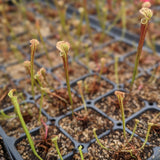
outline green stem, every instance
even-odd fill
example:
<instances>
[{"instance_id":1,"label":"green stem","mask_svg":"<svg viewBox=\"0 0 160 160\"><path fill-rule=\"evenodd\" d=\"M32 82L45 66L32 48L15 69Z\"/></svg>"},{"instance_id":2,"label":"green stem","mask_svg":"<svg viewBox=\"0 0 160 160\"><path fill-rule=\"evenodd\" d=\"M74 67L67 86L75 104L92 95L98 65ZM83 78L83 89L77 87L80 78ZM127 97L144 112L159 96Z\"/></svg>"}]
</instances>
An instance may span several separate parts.
<instances>
[{"instance_id":1,"label":"green stem","mask_svg":"<svg viewBox=\"0 0 160 160\"><path fill-rule=\"evenodd\" d=\"M137 128L138 122L139 124L139 120L136 119L135 121L135 125L131 136L128 142L129 143L132 139L134 135Z\"/></svg>"},{"instance_id":2,"label":"green stem","mask_svg":"<svg viewBox=\"0 0 160 160\"><path fill-rule=\"evenodd\" d=\"M125 120L124 109L123 102L123 98L120 97L120 102L121 114L122 118L123 128L124 138L126 138L125 125Z\"/></svg>"},{"instance_id":3,"label":"green stem","mask_svg":"<svg viewBox=\"0 0 160 160\"><path fill-rule=\"evenodd\" d=\"M122 9L117 16L115 18L113 22L107 29L107 33L113 28L121 17L122 15Z\"/></svg>"},{"instance_id":4,"label":"green stem","mask_svg":"<svg viewBox=\"0 0 160 160\"><path fill-rule=\"evenodd\" d=\"M87 112L86 101L85 103L84 97L82 92L81 96L83 103L85 111Z\"/></svg>"},{"instance_id":5,"label":"green stem","mask_svg":"<svg viewBox=\"0 0 160 160\"><path fill-rule=\"evenodd\" d=\"M34 44L31 48L31 90L33 98L35 97L34 84L34 56L36 48L36 47Z\"/></svg>"},{"instance_id":6,"label":"green stem","mask_svg":"<svg viewBox=\"0 0 160 160\"><path fill-rule=\"evenodd\" d=\"M72 109L72 117L74 115L73 108L73 102L71 94L70 84L69 80L68 67L68 58L66 54L63 54L65 55L61 58L63 58L63 62L65 71L66 80L68 93L70 102Z\"/></svg>"},{"instance_id":7,"label":"green stem","mask_svg":"<svg viewBox=\"0 0 160 160\"><path fill-rule=\"evenodd\" d=\"M130 88L130 90L132 90L135 79L138 71L139 60L141 55L142 50L145 38L145 36L147 32L149 26L149 22L145 23L147 24L141 24L141 31L140 38L137 50L136 56L134 69L132 78Z\"/></svg>"},{"instance_id":8,"label":"green stem","mask_svg":"<svg viewBox=\"0 0 160 160\"><path fill-rule=\"evenodd\" d=\"M81 80L77 82L79 89L79 90L82 100L84 107L86 113L87 111L86 102L85 101L82 89L82 80Z\"/></svg>"},{"instance_id":9,"label":"green stem","mask_svg":"<svg viewBox=\"0 0 160 160\"><path fill-rule=\"evenodd\" d=\"M5 114L4 110L0 110L0 119L2 116L2 119L8 119L16 117L14 116L9 116L6 114Z\"/></svg>"},{"instance_id":10,"label":"green stem","mask_svg":"<svg viewBox=\"0 0 160 160\"><path fill-rule=\"evenodd\" d=\"M98 18L102 31L102 35L100 40L102 43L105 36L105 29L106 25L105 27L107 16L107 8L105 8L105 4L102 2L101 6L99 3L99 0L96 0L95 4L96 2L96 9ZM101 11L100 13L100 9L101 7Z\"/></svg>"},{"instance_id":11,"label":"green stem","mask_svg":"<svg viewBox=\"0 0 160 160\"><path fill-rule=\"evenodd\" d=\"M125 0L124 0L121 2L122 12L122 39L124 37L126 26L126 9Z\"/></svg>"},{"instance_id":12,"label":"green stem","mask_svg":"<svg viewBox=\"0 0 160 160\"><path fill-rule=\"evenodd\" d=\"M89 71L89 59L90 61L89 52L89 46L87 44L85 47L85 56L87 63L86 61L86 65Z\"/></svg>"},{"instance_id":13,"label":"green stem","mask_svg":"<svg viewBox=\"0 0 160 160\"><path fill-rule=\"evenodd\" d=\"M66 17L64 16L66 16L65 12L66 14L66 9L63 7L65 7L64 4L60 4L63 6L59 6L58 1L58 0L53 1L55 2L56 7L58 11L58 16L59 14L61 26L64 33L66 32L66 25L65 20L66 22ZM63 2L62 1L62 3L63 3ZM62 32L62 34L63 34L63 33Z\"/></svg>"},{"instance_id":14,"label":"green stem","mask_svg":"<svg viewBox=\"0 0 160 160\"><path fill-rule=\"evenodd\" d=\"M84 14L84 16L86 24L90 38L92 37L91 34L90 24L88 15L87 10L87 1L85 0L83 0Z\"/></svg>"},{"instance_id":15,"label":"green stem","mask_svg":"<svg viewBox=\"0 0 160 160\"><path fill-rule=\"evenodd\" d=\"M84 160L82 149L82 148L81 144L78 148L81 158L81 160Z\"/></svg>"},{"instance_id":16,"label":"green stem","mask_svg":"<svg viewBox=\"0 0 160 160\"><path fill-rule=\"evenodd\" d=\"M102 144L99 140L96 133L96 129L94 127L93 131L95 139L96 137L97 142L100 146L102 148L106 150L110 150L111 149L107 148L103 145Z\"/></svg>"},{"instance_id":17,"label":"green stem","mask_svg":"<svg viewBox=\"0 0 160 160\"><path fill-rule=\"evenodd\" d=\"M118 89L119 87L119 83L118 70L118 65L119 57L117 56L115 56L115 65L114 63L115 69L115 78Z\"/></svg>"},{"instance_id":18,"label":"green stem","mask_svg":"<svg viewBox=\"0 0 160 160\"><path fill-rule=\"evenodd\" d=\"M44 91L41 89L41 97L40 102L39 115L38 120L40 123L41 113L41 112L43 104Z\"/></svg>"},{"instance_id":19,"label":"green stem","mask_svg":"<svg viewBox=\"0 0 160 160\"><path fill-rule=\"evenodd\" d=\"M150 132L151 128L154 124L152 123L148 123L148 128L145 140L143 144L140 148L140 150L144 149L145 144L147 143Z\"/></svg>"},{"instance_id":20,"label":"green stem","mask_svg":"<svg viewBox=\"0 0 160 160\"><path fill-rule=\"evenodd\" d=\"M81 32L83 20L84 14L82 11L80 14L80 23L78 27L77 28L77 35L79 36L79 40L80 38Z\"/></svg>"},{"instance_id":21,"label":"green stem","mask_svg":"<svg viewBox=\"0 0 160 160\"><path fill-rule=\"evenodd\" d=\"M55 138L52 138L52 143L53 141L56 148L58 154L61 160L63 160L62 156L59 149L57 141L58 139L57 135Z\"/></svg>"},{"instance_id":22,"label":"green stem","mask_svg":"<svg viewBox=\"0 0 160 160\"><path fill-rule=\"evenodd\" d=\"M25 132L30 145L32 150L34 154L38 159L43 160L38 154L36 151L35 146L34 148L34 143L28 130L26 126L25 122L21 113L19 104L16 96L13 96L13 92L16 90L12 89L8 94L9 98L10 97L13 104L15 108L15 110L18 116L22 126Z\"/></svg>"}]
</instances>

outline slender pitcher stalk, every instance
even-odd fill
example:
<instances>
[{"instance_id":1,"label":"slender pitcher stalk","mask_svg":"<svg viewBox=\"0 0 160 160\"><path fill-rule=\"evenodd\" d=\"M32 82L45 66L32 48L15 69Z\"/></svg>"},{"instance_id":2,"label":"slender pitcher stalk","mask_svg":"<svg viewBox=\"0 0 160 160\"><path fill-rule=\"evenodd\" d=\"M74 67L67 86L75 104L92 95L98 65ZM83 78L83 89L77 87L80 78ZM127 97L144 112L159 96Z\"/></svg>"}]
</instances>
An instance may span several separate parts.
<instances>
[{"instance_id":1,"label":"slender pitcher stalk","mask_svg":"<svg viewBox=\"0 0 160 160\"><path fill-rule=\"evenodd\" d=\"M73 106L73 102L71 94L70 83L69 79L68 66L68 52L70 48L70 44L67 42L63 41L59 41L58 43L57 41L56 48L60 51L60 55L62 58L65 71L65 74L67 87L69 98L72 110L72 118L74 114L73 110L74 110Z\"/></svg>"},{"instance_id":2,"label":"slender pitcher stalk","mask_svg":"<svg viewBox=\"0 0 160 160\"><path fill-rule=\"evenodd\" d=\"M35 95L34 86L34 56L36 49L39 44L39 41L35 39L33 39L29 42L31 43L30 48L31 46L31 68L30 66L31 70L31 87L32 93L33 99Z\"/></svg>"},{"instance_id":3,"label":"slender pitcher stalk","mask_svg":"<svg viewBox=\"0 0 160 160\"><path fill-rule=\"evenodd\" d=\"M149 22L153 14L151 9L144 7L140 10L140 12L143 16L143 18L141 20L141 29L140 38L138 46L136 55L135 64L133 72L133 74L130 86L130 90L132 90L135 79L138 71L138 67L140 58L142 51L143 46L146 34L148 30L149 26Z\"/></svg>"}]
</instances>

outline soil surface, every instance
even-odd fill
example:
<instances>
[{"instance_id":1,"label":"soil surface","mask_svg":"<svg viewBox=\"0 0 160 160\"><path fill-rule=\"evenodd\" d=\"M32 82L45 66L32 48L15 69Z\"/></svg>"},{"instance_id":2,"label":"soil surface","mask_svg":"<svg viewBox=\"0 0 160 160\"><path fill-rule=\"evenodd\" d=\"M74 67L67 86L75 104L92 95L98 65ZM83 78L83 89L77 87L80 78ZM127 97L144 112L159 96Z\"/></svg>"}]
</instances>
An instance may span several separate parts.
<instances>
[{"instance_id":1,"label":"soil surface","mask_svg":"<svg viewBox=\"0 0 160 160\"><path fill-rule=\"evenodd\" d=\"M95 104L96 107L100 109L110 117L111 117L116 120L122 120L121 113L117 97L114 95L110 95L108 96L103 98ZM123 101L125 117L126 118L130 117L131 115L137 112L144 107L144 102L140 99L139 98L139 97L133 94L127 94L127 92Z\"/></svg>"},{"instance_id":2,"label":"soil surface","mask_svg":"<svg viewBox=\"0 0 160 160\"><path fill-rule=\"evenodd\" d=\"M111 84L108 82L102 79L96 75L95 76L93 75L91 76L86 77L83 81L82 79L82 82L83 86L82 87L84 98L87 100L91 100L103 95L108 92L112 90L113 88L112 84ZM75 85L73 88L80 94L79 92L79 88L78 85Z\"/></svg>"},{"instance_id":3,"label":"soil surface","mask_svg":"<svg viewBox=\"0 0 160 160\"><path fill-rule=\"evenodd\" d=\"M9 118L5 118L0 120L1 125L4 130L8 136L12 136L17 138L21 135L20 134L24 133L24 131L21 125L19 118L17 117L15 113L10 111L10 112L6 114L11 117ZM21 109L21 114L22 112L23 117L28 129L31 130L35 128L36 127L40 126L42 124L38 121L39 111L39 110L35 105L30 103L27 103L23 105L20 105ZM43 120L44 120L46 123L47 119L46 117L42 115Z\"/></svg>"},{"instance_id":4,"label":"soil surface","mask_svg":"<svg viewBox=\"0 0 160 160\"><path fill-rule=\"evenodd\" d=\"M34 142L37 153L44 159L47 160L57 160L59 157L57 153L56 149L53 142L50 140L56 136L58 137L57 143L58 141L58 146L60 150L62 156L66 155L71 152L74 148L74 147L71 141L65 136L61 133L60 132L56 127L51 125L48 129L47 139L44 139L45 131L44 127L40 127L42 128L36 133L35 134L32 138ZM38 160L38 158L36 158L31 149L27 139L22 139L17 145L16 143L16 147L19 152L22 156L24 160L32 160L30 159Z\"/></svg>"},{"instance_id":5,"label":"soil surface","mask_svg":"<svg viewBox=\"0 0 160 160\"><path fill-rule=\"evenodd\" d=\"M96 160L101 160L105 159L110 160L124 160L122 159L129 160L138 160L138 158L145 160L151 156L153 152L151 147L147 146L142 150L137 151L138 148L141 147L142 143L140 140L140 139L133 137L132 141L128 144L127 144L125 148L126 141L124 139L123 132L121 131L114 131L113 133L106 136L99 140L106 148L110 148L110 151L106 150L101 148L97 142L97 140L95 143L91 144L89 148L88 149L88 153L84 155L84 159L89 160L95 159ZM135 157L132 157L130 153L122 151L122 149L127 150L128 150L132 148L133 150L132 155ZM73 159L74 160L80 160L79 156L75 155ZM127 133L127 138L128 140L130 136ZM144 151L145 149L145 153Z\"/></svg>"},{"instance_id":6,"label":"soil surface","mask_svg":"<svg viewBox=\"0 0 160 160\"><path fill-rule=\"evenodd\" d=\"M160 57L157 53L156 55L149 53L145 51L144 50L141 54L140 60L139 63L139 67L144 68L142 69L146 70L154 66L154 65L159 63L160 61ZM135 60L136 54L134 54L126 58L126 60L133 64L135 63Z\"/></svg>"},{"instance_id":7,"label":"soil surface","mask_svg":"<svg viewBox=\"0 0 160 160\"><path fill-rule=\"evenodd\" d=\"M109 63L113 60L113 57L104 50L104 48L101 49L93 50L92 50L87 53L89 54L84 55L78 59L79 61L90 69L94 71L94 72L98 72L98 74L102 68L102 74L104 72L105 72L106 67L104 66ZM106 63L102 65L104 65L103 68L100 67L102 67L101 64L102 66L101 62L101 58L105 58L105 62L103 63Z\"/></svg>"},{"instance_id":8,"label":"soil surface","mask_svg":"<svg viewBox=\"0 0 160 160\"><path fill-rule=\"evenodd\" d=\"M71 82L72 81L75 80L79 78L83 75L87 74L88 72L88 70L82 66L76 63L77 62L73 62L68 64L69 72L68 70L69 74L69 78ZM61 67L60 67L55 70L53 70L53 74L56 75L61 82L66 82L64 68L63 66Z\"/></svg>"},{"instance_id":9,"label":"soil surface","mask_svg":"<svg viewBox=\"0 0 160 160\"><path fill-rule=\"evenodd\" d=\"M43 104L43 108L51 117L55 117L66 114L69 110L70 112L72 107L70 104L70 102L67 89L58 89L53 92L53 94L48 94L44 97ZM72 98L73 102L73 107L74 109L81 106L82 104L81 100L78 96L73 93L71 93ZM39 100L38 98L37 103L40 104L40 99Z\"/></svg>"},{"instance_id":10,"label":"soil surface","mask_svg":"<svg viewBox=\"0 0 160 160\"><path fill-rule=\"evenodd\" d=\"M139 123L136 131L134 132L138 135L144 139L145 139L148 127L148 123L151 122L153 122L155 124L160 124L160 116L156 118L156 116L157 116L159 112L155 110L151 111L153 110L149 110L144 113L138 116L137 119L140 120L140 123ZM160 127L152 127L149 137L148 142L150 143L154 146L159 146L160 144ZM133 130L134 124L134 119L132 120L131 121L127 123L127 128L130 128L128 129Z\"/></svg>"},{"instance_id":11,"label":"soil surface","mask_svg":"<svg viewBox=\"0 0 160 160\"><path fill-rule=\"evenodd\" d=\"M156 103L160 104L159 95L160 79L157 79L157 77L151 76L147 74L145 74L136 79L132 89L132 92L141 99L149 101L149 103L158 102ZM128 82L125 87L127 89L131 88L130 87L130 85Z\"/></svg>"},{"instance_id":12,"label":"soil surface","mask_svg":"<svg viewBox=\"0 0 160 160\"><path fill-rule=\"evenodd\" d=\"M106 118L105 118L101 115L95 111L91 109L88 109L88 115L85 115L85 110L82 110L75 113L75 118L73 120L71 116L67 116L67 117L62 119L60 122L60 126L73 137L76 141L84 143L90 142L89 141L94 138L93 132L93 128L96 128L98 131L98 135L102 133L107 130L111 129L113 124L111 124L113 123Z\"/></svg>"},{"instance_id":13,"label":"soil surface","mask_svg":"<svg viewBox=\"0 0 160 160\"><path fill-rule=\"evenodd\" d=\"M108 66L106 68L105 72L103 72L103 74L101 75L103 75L107 78L115 83L119 84L125 83L132 78L133 72L133 67L128 64L124 62L118 62L118 83L117 82L116 76L117 74L115 74L115 64L111 64Z\"/></svg>"},{"instance_id":14,"label":"soil surface","mask_svg":"<svg viewBox=\"0 0 160 160\"><path fill-rule=\"evenodd\" d=\"M8 93L11 89L15 88L13 89L16 89L16 94L15 94L18 98L19 103L25 100L26 100L26 96L23 91L24 90L22 90L18 88L17 87L11 80L11 83L1 88L0 89L0 109L4 109L10 106L12 106L11 100L8 95Z\"/></svg>"}]
</instances>

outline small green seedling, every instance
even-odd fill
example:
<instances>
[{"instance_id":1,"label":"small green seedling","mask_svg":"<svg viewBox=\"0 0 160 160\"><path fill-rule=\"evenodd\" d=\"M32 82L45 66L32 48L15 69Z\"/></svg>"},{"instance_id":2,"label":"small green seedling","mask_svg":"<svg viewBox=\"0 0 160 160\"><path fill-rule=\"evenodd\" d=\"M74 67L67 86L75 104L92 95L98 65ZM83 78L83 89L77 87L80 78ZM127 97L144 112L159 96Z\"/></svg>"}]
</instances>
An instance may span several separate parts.
<instances>
[{"instance_id":1,"label":"small green seedling","mask_svg":"<svg viewBox=\"0 0 160 160\"><path fill-rule=\"evenodd\" d=\"M115 94L117 96L120 108L121 112L122 119L123 127L124 138L126 138L125 125L125 120L124 109L123 102L125 95L125 93L120 91L115 91L114 95Z\"/></svg>"},{"instance_id":2,"label":"small green seedling","mask_svg":"<svg viewBox=\"0 0 160 160\"><path fill-rule=\"evenodd\" d=\"M80 14L80 18L78 27L77 28L77 34L79 37L80 38L82 27L84 15L84 8L82 7L81 6L78 10Z\"/></svg>"},{"instance_id":3,"label":"small green seedling","mask_svg":"<svg viewBox=\"0 0 160 160\"><path fill-rule=\"evenodd\" d=\"M150 131L153 125L154 127L154 124L152 123L148 123L148 128L145 140L143 144L140 148L139 150L145 149L144 148L146 143L147 143L150 132Z\"/></svg>"},{"instance_id":4,"label":"small green seedling","mask_svg":"<svg viewBox=\"0 0 160 160\"><path fill-rule=\"evenodd\" d=\"M97 142L100 146L102 148L106 150L110 150L111 149L107 148L100 142L96 133L96 129L94 127L93 132L95 139L96 137Z\"/></svg>"},{"instance_id":5,"label":"small green seedling","mask_svg":"<svg viewBox=\"0 0 160 160\"><path fill-rule=\"evenodd\" d=\"M119 86L119 81L118 70L118 66L119 56L117 54L114 59L115 59L114 67L115 69L115 78L117 86L118 88Z\"/></svg>"},{"instance_id":6,"label":"small green seedling","mask_svg":"<svg viewBox=\"0 0 160 160\"><path fill-rule=\"evenodd\" d=\"M140 38L137 50L136 56L134 69L132 78L130 88L131 91L138 71L138 67L140 58L142 51L143 46L146 34L148 30L149 26L149 22L153 15L153 13L151 9L144 7L140 9L140 13L144 16L143 17L141 20L141 29Z\"/></svg>"},{"instance_id":7,"label":"small green seedling","mask_svg":"<svg viewBox=\"0 0 160 160\"><path fill-rule=\"evenodd\" d=\"M81 160L84 160L82 149L82 148L81 144L78 148L81 158Z\"/></svg>"},{"instance_id":8,"label":"small green seedling","mask_svg":"<svg viewBox=\"0 0 160 160\"><path fill-rule=\"evenodd\" d=\"M54 1L58 11L58 14L60 18L61 28L62 28L61 31L61 35L63 35L63 33L67 33L66 17L66 7L63 0L56 0Z\"/></svg>"},{"instance_id":9,"label":"small green seedling","mask_svg":"<svg viewBox=\"0 0 160 160\"><path fill-rule=\"evenodd\" d=\"M34 148L34 143L28 130L26 126L25 122L21 113L19 104L17 98L18 97L13 95L13 94L16 90L17 89L12 89L8 94L9 98L10 97L13 104L15 108L16 113L18 116L22 126L25 132L30 145L32 150L34 154L38 159L43 160L38 154L36 151L35 146Z\"/></svg>"},{"instance_id":10,"label":"small green seedling","mask_svg":"<svg viewBox=\"0 0 160 160\"><path fill-rule=\"evenodd\" d=\"M46 73L46 70L43 68L41 68L34 77L38 82L40 86L41 94L40 104L39 115L38 119L40 122L41 116L41 112L43 104L43 99L45 92L43 89L43 78Z\"/></svg>"},{"instance_id":11,"label":"small green seedling","mask_svg":"<svg viewBox=\"0 0 160 160\"><path fill-rule=\"evenodd\" d=\"M52 66L52 62L49 56L47 48L45 43L43 39L43 37L41 33L40 28L39 20L36 20L36 28L38 32L39 38L40 36L40 40L42 44L46 54L47 59L49 62L50 66Z\"/></svg>"},{"instance_id":12,"label":"small green seedling","mask_svg":"<svg viewBox=\"0 0 160 160\"><path fill-rule=\"evenodd\" d=\"M87 113L87 109L86 104L84 97L82 87L83 89L83 84L82 80L80 80L77 82L78 86L79 92L81 96L84 107L86 113Z\"/></svg>"},{"instance_id":13,"label":"small green seedling","mask_svg":"<svg viewBox=\"0 0 160 160\"><path fill-rule=\"evenodd\" d=\"M24 61L24 63L23 64L28 75L31 76L31 62L29 61Z\"/></svg>"},{"instance_id":14,"label":"small green seedling","mask_svg":"<svg viewBox=\"0 0 160 160\"><path fill-rule=\"evenodd\" d=\"M39 41L35 39L33 39L29 42L31 43L30 48L31 46L31 68L30 66L31 70L31 85L32 89L31 87L32 91L32 95L34 99L35 94L34 89L34 55L38 45L39 45Z\"/></svg>"},{"instance_id":15,"label":"small green seedling","mask_svg":"<svg viewBox=\"0 0 160 160\"><path fill-rule=\"evenodd\" d=\"M101 58L100 61L101 65L99 75L99 79L98 79L100 83L101 76L103 72L106 62L105 58Z\"/></svg>"},{"instance_id":16,"label":"small green seedling","mask_svg":"<svg viewBox=\"0 0 160 160\"><path fill-rule=\"evenodd\" d=\"M123 38L125 33L126 27L126 4L125 0L122 0L121 5L122 11L121 15L122 14L121 18L122 16L122 36Z\"/></svg>"},{"instance_id":17,"label":"small green seedling","mask_svg":"<svg viewBox=\"0 0 160 160\"><path fill-rule=\"evenodd\" d=\"M21 15L22 13L24 19L25 17L26 19L26 12L27 12L26 8L24 4L24 2L25 1L21 0L18 2L16 0L12 0L12 1L14 4L14 6L15 4L20 12Z\"/></svg>"},{"instance_id":18,"label":"small green seedling","mask_svg":"<svg viewBox=\"0 0 160 160\"><path fill-rule=\"evenodd\" d=\"M58 154L61 160L63 160L63 158L60 152L57 141L58 140L58 136L57 136L53 138L52 137L52 142L53 142L56 148Z\"/></svg>"},{"instance_id":19,"label":"small green seedling","mask_svg":"<svg viewBox=\"0 0 160 160\"><path fill-rule=\"evenodd\" d=\"M140 121L137 119L135 119L135 125L131 136L129 140L128 139L128 143L131 141L134 135L137 128L137 126Z\"/></svg>"},{"instance_id":20,"label":"small green seedling","mask_svg":"<svg viewBox=\"0 0 160 160\"><path fill-rule=\"evenodd\" d=\"M158 66L158 67L154 69L151 76L148 81L148 82L153 83L155 83L159 76L160 70L160 66Z\"/></svg>"},{"instance_id":21,"label":"small green seedling","mask_svg":"<svg viewBox=\"0 0 160 160\"><path fill-rule=\"evenodd\" d=\"M106 5L105 6L105 1L102 1L96 0L95 5L96 3L96 8L97 14L101 29L102 29L102 35L100 40L101 40L102 43L105 37L106 22L108 9Z\"/></svg>"},{"instance_id":22,"label":"small green seedling","mask_svg":"<svg viewBox=\"0 0 160 160\"><path fill-rule=\"evenodd\" d=\"M60 42L57 42L56 46L59 51L60 51L60 56L62 57L65 73L66 81L68 93L70 101L70 102L72 109L72 117L74 114L73 110L74 110L73 106L73 102L71 94L70 84L69 80L68 67L68 53L70 48L70 44L68 42L62 41L58 41Z\"/></svg>"},{"instance_id":23,"label":"small green seedling","mask_svg":"<svg viewBox=\"0 0 160 160\"><path fill-rule=\"evenodd\" d=\"M146 36L146 43L151 49L154 55L156 55L156 44L155 46L156 42L156 36L154 35L152 36L150 31L148 31L148 34Z\"/></svg>"},{"instance_id":24,"label":"small green seedling","mask_svg":"<svg viewBox=\"0 0 160 160\"><path fill-rule=\"evenodd\" d=\"M16 117L14 116L10 116L5 113L3 109L1 110L0 111L0 120L8 119Z\"/></svg>"},{"instance_id":25,"label":"small green seedling","mask_svg":"<svg viewBox=\"0 0 160 160\"><path fill-rule=\"evenodd\" d=\"M86 24L87 28L87 30L89 34L90 38L92 38L91 30L90 25L89 18L87 10L87 0L83 0L84 16Z\"/></svg>"}]
</instances>

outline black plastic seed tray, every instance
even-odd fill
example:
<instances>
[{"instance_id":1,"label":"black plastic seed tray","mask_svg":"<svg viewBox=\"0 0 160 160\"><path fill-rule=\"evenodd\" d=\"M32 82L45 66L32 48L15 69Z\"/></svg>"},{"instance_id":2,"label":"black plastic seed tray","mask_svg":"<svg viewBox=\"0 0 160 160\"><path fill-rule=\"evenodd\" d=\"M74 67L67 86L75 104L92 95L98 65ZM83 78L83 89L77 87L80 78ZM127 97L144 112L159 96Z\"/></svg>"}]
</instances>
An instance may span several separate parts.
<instances>
[{"instance_id":1,"label":"black plastic seed tray","mask_svg":"<svg viewBox=\"0 0 160 160\"><path fill-rule=\"evenodd\" d=\"M122 91L129 92L125 88L125 83L130 82L131 79L125 79L124 83L120 83L118 86L108 75L103 75L99 78L110 87L110 89L101 94L94 96L85 98L86 102L87 108L98 114L99 116L104 118L111 122L113 126L111 129L101 129L103 130L99 135L98 133L98 138L103 138L111 134L115 131L123 131L122 120L117 120L96 106L104 99L113 96L114 92L118 89ZM66 118L71 117L72 114L71 111L59 116L52 116L44 109L42 109L42 113L46 120L47 125L57 127L58 133L63 135L73 144L73 149L67 154L62 157L66 160L71 160L76 153L78 153L78 148L81 144L83 146L82 153L88 153L88 148L96 141L94 137L87 142L81 142L77 140L60 125L61 121ZM110 45L117 43L122 42L134 49L121 55L120 54L119 63L126 63L128 69L130 66L132 69L134 64L127 59L127 58L135 55L136 54L135 44L137 47L139 36L133 35L127 31L125 33L125 37L123 38L121 37L122 33L122 30L115 27L113 27L110 32L105 34L112 37L112 40L97 47L93 49L95 51L99 49L103 50ZM23 132L19 137L7 136L3 129L0 126L0 134L2 137L11 160L12 159L19 160L23 160L22 156L21 156L16 147L17 147L19 143L26 139L26 136ZM79 80L84 80L90 77L99 76L93 69L88 68L82 60L86 53L82 53L74 59L70 56L69 63L71 65L72 61L88 72L84 72L84 74L79 77L74 76L70 83L71 85L72 91L77 97L81 98L81 96L79 95L76 87ZM127 126L128 123L132 122L132 120L150 111L155 111L160 112L159 106L154 102L147 101L142 99L144 106L138 111L132 114L126 118L126 132L130 135L132 134L132 130L130 130ZM35 56L35 64L38 68L45 67L47 71L53 78L53 80L59 82L59 87L54 90L62 88L66 88L66 84L64 80L60 79L54 71L61 69L63 70L63 63L59 64L53 67L43 66L38 60L39 58L43 57L45 53L40 54ZM40 94L36 94L34 102L32 95L24 89L25 99L22 104L30 103L34 104L36 108L40 107L37 101L40 97ZM152 74L152 70L158 66L159 66L158 62L151 67L145 68L139 67L139 72L138 77L143 76L145 72L150 75ZM98 23L98 21L94 16L90 16L90 24L95 32L101 32L101 29ZM160 146L153 146L153 152L151 156L148 160L160 160ZM16 44L19 51L25 56L24 60L29 60L30 58L29 53L24 50L27 48L27 44L22 45ZM76 14L79 14L77 10L70 5L67 9L67 18L69 18ZM9 75L9 77L13 82L17 88L23 80L26 80L22 77L17 79ZM9 66L13 66L20 62L16 62L6 65L1 65L0 68L2 72L7 74L5 69ZM40 126L30 130L31 135L34 136L38 134L42 126ZM52 49L48 52L56 52L55 45L49 44L49 37L45 37L45 41ZM111 52L110 62L105 65L109 67L114 65L114 56ZM12 105L4 109L4 112L7 113L13 112L14 107ZM83 110L84 106L80 105L73 111L78 112ZM140 141L144 142L144 137L138 136L136 133L135 135ZM42 15L34 10L31 11L38 17ZM151 52L151 50L144 46L145 52ZM84 35L83 41L87 40L88 35ZM157 52L160 52L159 46L156 47ZM27 32L16 36L21 36L27 34ZM54 9L56 8L52 5L54 4L50 4ZM0 86L2 88L7 84ZM46 4L43 0L42 4ZM106 28L110 24L106 24ZM146 145L150 145L148 141ZM7 40L10 41L11 37Z\"/></svg>"}]
</instances>

